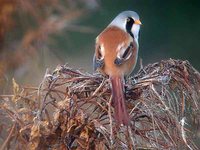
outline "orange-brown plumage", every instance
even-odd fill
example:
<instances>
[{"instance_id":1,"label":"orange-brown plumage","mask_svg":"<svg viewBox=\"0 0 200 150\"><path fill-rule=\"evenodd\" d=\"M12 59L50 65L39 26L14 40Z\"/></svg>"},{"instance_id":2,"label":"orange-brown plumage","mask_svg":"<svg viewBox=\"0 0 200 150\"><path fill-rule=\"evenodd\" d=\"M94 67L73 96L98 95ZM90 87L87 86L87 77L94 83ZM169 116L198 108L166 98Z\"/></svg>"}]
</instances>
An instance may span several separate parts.
<instances>
[{"instance_id":1,"label":"orange-brown plumage","mask_svg":"<svg viewBox=\"0 0 200 150\"><path fill-rule=\"evenodd\" d=\"M103 45L105 52L104 61L105 65L99 70L107 75L122 76L130 74L136 63L137 57L137 46L135 42L131 37L131 36L119 28L114 26L115 27L109 27L104 30L97 38L96 44L98 48L99 44L100 45ZM130 42L134 42L133 47L131 50L133 53L130 58L130 59L120 66L116 66L114 63L115 58L116 60L117 54L117 48L120 44L124 43L124 47L128 47L130 43ZM98 49L97 47L95 53L98 54Z\"/></svg>"},{"instance_id":2,"label":"orange-brown plumage","mask_svg":"<svg viewBox=\"0 0 200 150\"><path fill-rule=\"evenodd\" d=\"M101 33L99 35L96 39L96 45L94 59L94 68L104 74L108 75L111 83L112 99L112 105L114 108L114 115L117 122L119 124L129 125L130 119L126 107L125 103L124 88L124 77L130 74L135 66L137 61L138 47L138 41L139 26L141 23L138 16L135 12L131 11L125 11L118 15L105 30Z\"/></svg>"},{"instance_id":3,"label":"orange-brown plumage","mask_svg":"<svg viewBox=\"0 0 200 150\"><path fill-rule=\"evenodd\" d=\"M112 101L112 105L114 106L115 112L115 118L118 123L128 125L129 123L129 117L125 104L123 81L124 81L124 76L130 73L135 65L136 64L137 54L137 47L136 43L132 45L134 45L132 49L131 48L132 53L131 57L126 62L119 66L115 65L114 62L117 57L117 54L120 49L118 48L121 43L125 46L123 47L128 47L131 42L134 42L131 36L119 28L117 27L108 27L98 36L96 46L97 44L96 54L98 54L98 45L103 45L104 55L104 64L105 64L102 68L98 69L103 73L107 75L109 75L111 83L112 89L112 96L113 100Z\"/></svg>"}]
</instances>

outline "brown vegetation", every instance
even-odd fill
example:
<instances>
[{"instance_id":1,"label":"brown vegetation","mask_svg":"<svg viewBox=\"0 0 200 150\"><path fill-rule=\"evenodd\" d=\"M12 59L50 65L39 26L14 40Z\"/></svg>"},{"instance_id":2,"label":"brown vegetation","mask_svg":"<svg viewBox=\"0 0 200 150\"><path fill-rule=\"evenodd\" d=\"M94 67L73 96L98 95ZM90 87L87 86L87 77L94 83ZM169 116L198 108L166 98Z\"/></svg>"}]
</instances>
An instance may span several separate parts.
<instances>
[{"instance_id":1,"label":"brown vegetation","mask_svg":"<svg viewBox=\"0 0 200 150\"><path fill-rule=\"evenodd\" d=\"M47 71L39 87L26 87L18 85L13 79L13 95L1 95L2 102L0 104L0 132L2 145L1 149L92 149L100 150L105 149L198 149L193 142L195 138L193 129L191 128L192 124L199 124L200 110L200 74L187 61L175 60L172 59L152 64L140 69L136 75L127 79L126 88L126 101L129 113L132 121L129 127L124 126L118 127L113 118L113 109L110 103L111 97L109 79L98 74L93 74L83 73L78 70L71 69L67 66L59 66L51 73Z\"/></svg>"}]
</instances>

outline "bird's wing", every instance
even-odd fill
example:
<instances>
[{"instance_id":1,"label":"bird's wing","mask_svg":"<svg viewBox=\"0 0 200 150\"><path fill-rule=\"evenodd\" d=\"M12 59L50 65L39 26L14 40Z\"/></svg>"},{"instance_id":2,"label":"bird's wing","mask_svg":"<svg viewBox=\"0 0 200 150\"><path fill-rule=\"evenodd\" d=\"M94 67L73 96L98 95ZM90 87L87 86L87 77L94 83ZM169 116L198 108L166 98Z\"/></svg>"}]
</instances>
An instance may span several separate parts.
<instances>
[{"instance_id":1,"label":"bird's wing","mask_svg":"<svg viewBox=\"0 0 200 150\"><path fill-rule=\"evenodd\" d=\"M104 58L101 53L100 51L100 47L99 44L96 44L95 53L93 59L93 67L94 71L95 71L102 68L104 65Z\"/></svg>"},{"instance_id":2,"label":"bird's wing","mask_svg":"<svg viewBox=\"0 0 200 150\"><path fill-rule=\"evenodd\" d=\"M93 62L93 70L95 71L103 67L104 65L104 59L98 59L94 53Z\"/></svg>"}]
</instances>

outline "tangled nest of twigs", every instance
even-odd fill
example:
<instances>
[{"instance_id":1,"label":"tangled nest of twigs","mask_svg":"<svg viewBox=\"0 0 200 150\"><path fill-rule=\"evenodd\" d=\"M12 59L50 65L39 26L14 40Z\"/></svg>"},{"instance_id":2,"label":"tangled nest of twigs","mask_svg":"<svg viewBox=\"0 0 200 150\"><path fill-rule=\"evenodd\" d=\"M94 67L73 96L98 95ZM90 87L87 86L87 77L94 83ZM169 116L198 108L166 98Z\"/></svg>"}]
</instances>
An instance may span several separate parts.
<instances>
[{"instance_id":1,"label":"tangled nest of twigs","mask_svg":"<svg viewBox=\"0 0 200 150\"><path fill-rule=\"evenodd\" d=\"M1 149L30 149L67 149L65 150L75 149L79 150L86 149L95 149L99 150L108 149L198 149L193 142L190 126L192 118L199 117L200 99L200 74L187 61L183 61L171 59L152 64L140 69L136 75L127 79L125 96L128 110L132 121L130 126L118 126L113 118L113 109L110 103L111 96L110 85L108 79L98 74L93 74L83 73L65 66L60 66L52 73L46 73L44 79L38 88L30 87L21 87L14 81L14 95L2 95L0 106L0 129L1 137L5 137L1 146Z\"/></svg>"}]
</instances>

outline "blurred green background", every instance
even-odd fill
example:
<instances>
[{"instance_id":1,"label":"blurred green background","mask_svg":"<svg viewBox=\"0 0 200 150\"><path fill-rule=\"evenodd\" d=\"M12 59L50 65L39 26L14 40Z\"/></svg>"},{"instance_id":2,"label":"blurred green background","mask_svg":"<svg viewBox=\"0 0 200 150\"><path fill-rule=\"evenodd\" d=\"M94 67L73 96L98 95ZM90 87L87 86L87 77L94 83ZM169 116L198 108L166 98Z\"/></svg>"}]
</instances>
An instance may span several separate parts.
<instances>
[{"instance_id":1,"label":"blurred green background","mask_svg":"<svg viewBox=\"0 0 200 150\"><path fill-rule=\"evenodd\" d=\"M112 20L120 12L126 10L135 10L139 15L143 24L141 28L139 42L140 46L139 53L139 58L142 58L144 65L165 59L173 58L178 59L188 60L196 69L200 70L200 50L199 46L200 40L199 36L200 32L200 2L196 0L168 0L166 1L156 0L79 0L75 1L71 0L48 0L28 1L22 0L16 1L8 0L2 0L0 7L1 7L0 26L1 30L0 59L1 81L2 85L9 85L10 80L13 76L20 84L27 85L38 85L44 75L47 68L54 69L59 64L63 64L68 63L71 68L82 69L87 72L92 72L92 60L94 49L95 38ZM134 72L138 70L139 62ZM9 87L5 86L3 90Z\"/></svg>"}]
</instances>

